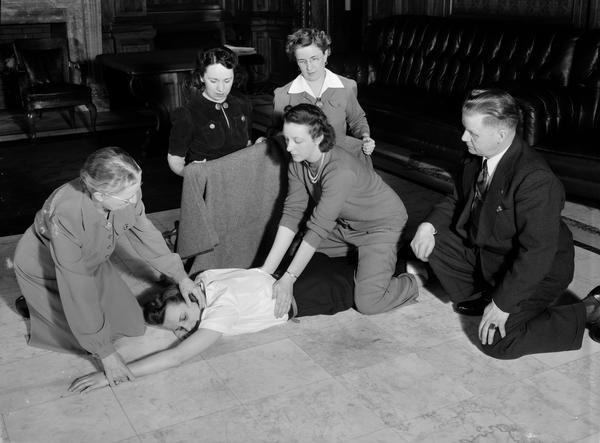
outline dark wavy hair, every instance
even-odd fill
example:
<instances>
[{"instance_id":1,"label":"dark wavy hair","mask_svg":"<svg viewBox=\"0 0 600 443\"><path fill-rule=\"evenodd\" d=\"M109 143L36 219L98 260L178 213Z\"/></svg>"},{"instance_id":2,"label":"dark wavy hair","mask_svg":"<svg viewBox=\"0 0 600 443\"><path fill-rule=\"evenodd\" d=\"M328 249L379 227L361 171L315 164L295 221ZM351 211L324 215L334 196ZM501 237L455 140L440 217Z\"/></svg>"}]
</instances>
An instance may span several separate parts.
<instances>
[{"instance_id":1,"label":"dark wavy hair","mask_svg":"<svg viewBox=\"0 0 600 443\"><path fill-rule=\"evenodd\" d=\"M124 150L118 147L106 147L97 150L88 156L80 170L80 178L84 186L90 193L99 192L104 192L113 193L118 192L136 183L139 179L141 169L137 162Z\"/></svg>"},{"instance_id":2,"label":"dark wavy hair","mask_svg":"<svg viewBox=\"0 0 600 443\"><path fill-rule=\"evenodd\" d=\"M462 113L467 114L476 113L486 115L485 123L489 125L503 125L511 129L516 129L521 121L521 111L515 98L506 91L498 89L473 89L468 94L462 106Z\"/></svg>"},{"instance_id":3,"label":"dark wavy hair","mask_svg":"<svg viewBox=\"0 0 600 443\"><path fill-rule=\"evenodd\" d=\"M192 76L192 84L197 88L201 88L202 84L200 78L205 74L208 67L215 64L220 64L226 68L234 70L234 76L236 72L239 64L237 55L233 51L228 48L223 46L209 49L198 53L196 63L196 67Z\"/></svg>"},{"instance_id":4,"label":"dark wavy hair","mask_svg":"<svg viewBox=\"0 0 600 443\"><path fill-rule=\"evenodd\" d=\"M330 50L332 41L329 35L324 31L314 28L301 28L287 36L286 49L286 53L290 59L290 60L295 61L295 51L300 47L305 47L313 44L319 48L324 53L328 50Z\"/></svg>"},{"instance_id":5,"label":"dark wavy hair","mask_svg":"<svg viewBox=\"0 0 600 443\"><path fill-rule=\"evenodd\" d=\"M332 149L335 144L335 133L333 128L329 123L326 116L320 108L312 104L302 103L295 106L285 106L283 117L284 123L292 123L309 126L309 133L313 139L323 135L323 139L319 145L320 152L326 152Z\"/></svg>"},{"instance_id":6,"label":"dark wavy hair","mask_svg":"<svg viewBox=\"0 0 600 443\"><path fill-rule=\"evenodd\" d=\"M164 290L155 294L154 298L147 300L142 307L145 320L147 324L160 326L163 325L165 317L165 313L167 306L171 303L186 303L177 285L170 285Z\"/></svg>"}]
</instances>

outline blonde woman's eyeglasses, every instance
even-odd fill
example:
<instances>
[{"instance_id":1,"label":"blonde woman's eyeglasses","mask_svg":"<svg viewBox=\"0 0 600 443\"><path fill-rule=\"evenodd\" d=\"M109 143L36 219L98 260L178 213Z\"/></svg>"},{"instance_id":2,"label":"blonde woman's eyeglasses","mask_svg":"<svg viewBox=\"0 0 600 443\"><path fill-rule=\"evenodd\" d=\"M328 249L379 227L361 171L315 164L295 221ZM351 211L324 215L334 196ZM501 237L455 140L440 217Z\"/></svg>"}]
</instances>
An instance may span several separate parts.
<instances>
[{"instance_id":1,"label":"blonde woman's eyeglasses","mask_svg":"<svg viewBox=\"0 0 600 443\"><path fill-rule=\"evenodd\" d=\"M140 191L138 190L137 192L130 197L126 199L124 199L113 194L108 193L104 193L104 195L106 195L116 200L129 204L134 204L136 203L136 199Z\"/></svg>"}]
</instances>

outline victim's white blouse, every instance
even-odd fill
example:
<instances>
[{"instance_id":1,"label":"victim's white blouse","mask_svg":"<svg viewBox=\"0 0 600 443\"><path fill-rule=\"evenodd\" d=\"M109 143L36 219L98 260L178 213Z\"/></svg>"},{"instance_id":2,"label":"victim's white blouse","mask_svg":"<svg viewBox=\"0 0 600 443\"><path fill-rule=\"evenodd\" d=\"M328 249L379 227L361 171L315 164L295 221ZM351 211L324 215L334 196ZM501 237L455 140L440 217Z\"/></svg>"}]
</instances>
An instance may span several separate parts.
<instances>
[{"instance_id":1,"label":"victim's white blouse","mask_svg":"<svg viewBox=\"0 0 600 443\"><path fill-rule=\"evenodd\" d=\"M256 269L218 269L203 271L196 279L196 283L203 286L206 294L207 306L203 311L199 328L209 329L228 335L236 335L255 332L286 322L288 318L287 314L280 318L275 318L274 313L275 301L272 297L273 284L275 280L272 276L260 270Z\"/></svg>"}]
</instances>

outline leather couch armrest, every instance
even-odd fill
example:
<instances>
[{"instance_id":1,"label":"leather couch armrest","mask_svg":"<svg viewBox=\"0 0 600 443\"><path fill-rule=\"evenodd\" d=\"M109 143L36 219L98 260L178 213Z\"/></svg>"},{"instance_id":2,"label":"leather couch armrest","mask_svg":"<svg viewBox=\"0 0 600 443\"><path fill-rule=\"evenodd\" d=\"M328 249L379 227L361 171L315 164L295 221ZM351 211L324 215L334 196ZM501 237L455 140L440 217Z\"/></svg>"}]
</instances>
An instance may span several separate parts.
<instances>
[{"instance_id":1,"label":"leather couch armrest","mask_svg":"<svg viewBox=\"0 0 600 443\"><path fill-rule=\"evenodd\" d=\"M374 67L366 55L361 53L355 54L339 54L333 53L328 59L328 63L331 70L337 74L355 80L359 86L369 85L373 83L375 79Z\"/></svg>"}]
</instances>

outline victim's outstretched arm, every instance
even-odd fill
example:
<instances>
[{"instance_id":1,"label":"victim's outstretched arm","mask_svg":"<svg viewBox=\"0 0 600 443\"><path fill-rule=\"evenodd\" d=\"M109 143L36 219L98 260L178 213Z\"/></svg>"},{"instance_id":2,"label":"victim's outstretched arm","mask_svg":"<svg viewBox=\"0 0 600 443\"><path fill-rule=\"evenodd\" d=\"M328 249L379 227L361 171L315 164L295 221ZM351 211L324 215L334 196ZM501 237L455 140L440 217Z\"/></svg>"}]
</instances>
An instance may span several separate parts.
<instances>
[{"instance_id":1,"label":"victim's outstretched arm","mask_svg":"<svg viewBox=\"0 0 600 443\"><path fill-rule=\"evenodd\" d=\"M128 364L129 368L135 377L139 377L158 372L177 366L201 353L215 343L222 335L222 333L207 329L200 328L190 336L172 348L164 350L140 359ZM88 392L108 385L108 381L102 372L96 372L76 379L69 387L69 391L74 392Z\"/></svg>"}]
</instances>

